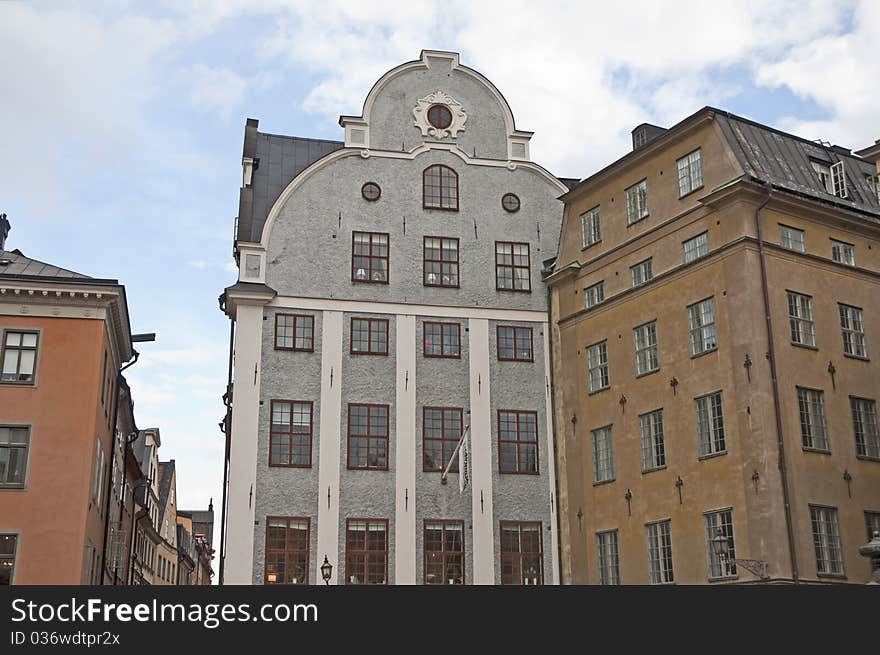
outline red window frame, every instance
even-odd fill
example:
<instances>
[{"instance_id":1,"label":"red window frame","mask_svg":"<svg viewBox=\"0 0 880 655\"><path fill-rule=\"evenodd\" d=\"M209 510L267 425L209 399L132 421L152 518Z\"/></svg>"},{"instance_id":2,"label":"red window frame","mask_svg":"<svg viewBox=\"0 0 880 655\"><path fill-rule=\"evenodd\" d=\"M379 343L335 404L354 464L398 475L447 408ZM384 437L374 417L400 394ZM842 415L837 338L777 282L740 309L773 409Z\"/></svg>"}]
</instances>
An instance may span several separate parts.
<instances>
[{"instance_id":1,"label":"red window frame","mask_svg":"<svg viewBox=\"0 0 880 655\"><path fill-rule=\"evenodd\" d=\"M345 585L379 584L388 585L388 553L389 533L388 529L389 523L387 519L351 518L346 520ZM351 527L353 523L365 523L364 531L367 536L371 532L370 527L381 525L384 529L384 550L371 549L369 538L365 535L364 542L364 548L353 548ZM370 582L371 564L381 564L382 582ZM361 576L357 582L351 581L355 574ZM362 556L362 562L356 560Z\"/></svg>"},{"instance_id":2,"label":"red window frame","mask_svg":"<svg viewBox=\"0 0 880 655\"><path fill-rule=\"evenodd\" d=\"M465 571L466 567L464 522L460 520L434 519L425 519L423 527L423 585L448 585L450 579L457 580L451 584L461 585L465 584ZM460 549L456 550L447 548L447 526L458 526L459 530L453 531L460 535ZM438 526L440 533L440 550L429 549L429 524L435 531ZM440 582L429 580L429 563L433 558L442 570Z\"/></svg>"},{"instance_id":3,"label":"red window frame","mask_svg":"<svg viewBox=\"0 0 880 655\"><path fill-rule=\"evenodd\" d=\"M539 454L538 419L536 411L522 410L498 409L497 413L498 447L498 464L500 473L513 474L536 475L540 474ZM520 438L522 434L521 420L523 416L533 417L535 428L535 436L534 440ZM504 414L515 415L515 438L503 438L504 434L502 430L502 418ZM512 447L516 458L516 469L505 469L502 454L505 445ZM534 448L534 471L522 466L524 451L526 456L529 448Z\"/></svg>"},{"instance_id":4,"label":"red window frame","mask_svg":"<svg viewBox=\"0 0 880 655\"><path fill-rule=\"evenodd\" d=\"M269 467L312 468L312 451L314 424L314 410L312 401L298 400L286 400L272 399L270 403L269 426L270 439L269 444ZM309 429L307 433L295 431L293 421L295 404L307 405L309 410ZM274 425L275 407L283 403L290 404L290 419L288 430L275 430ZM296 451L295 444L295 437L308 437L308 463L290 463ZM280 445L285 445L283 440L287 440L287 463L276 461L273 457L274 446L276 438L280 440Z\"/></svg>"},{"instance_id":5,"label":"red window frame","mask_svg":"<svg viewBox=\"0 0 880 655\"><path fill-rule=\"evenodd\" d=\"M423 472L442 472L449 461L456 446L461 439L461 433L464 427L463 420L463 409L456 407L427 407L423 408L422 436ZM428 436L428 412L440 412L440 436ZM439 443L440 459L434 466L430 466L427 459L429 442ZM446 436L447 412L456 413L459 429L457 434L453 432L450 436ZM458 464L456 460L450 468L450 472L458 472ZM448 421L454 425L454 418L450 416Z\"/></svg>"},{"instance_id":6,"label":"red window frame","mask_svg":"<svg viewBox=\"0 0 880 655\"><path fill-rule=\"evenodd\" d=\"M389 321L385 319L362 317L352 317L350 321L350 329L349 333L350 351L350 355L371 355L388 356L389 327ZM362 322L367 322L367 350L355 350L354 343L355 321ZM384 350L373 350L373 340L374 330L379 331L373 327L384 323Z\"/></svg>"},{"instance_id":7,"label":"red window frame","mask_svg":"<svg viewBox=\"0 0 880 655\"><path fill-rule=\"evenodd\" d=\"M496 328L496 343L497 357L499 361L509 361L534 362L534 349L533 330L531 327L527 327L508 325L498 325ZM504 337L504 342L510 342L513 353L513 357L506 357L502 355L502 330L513 330L511 337ZM528 357L520 357L520 344L525 342L524 332L528 331Z\"/></svg>"},{"instance_id":8,"label":"red window frame","mask_svg":"<svg viewBox=\"0 0 880 655\"><path fill-rule=\"evenodd\" d=\"M459 211L459 185L457 172L450 167L440 164L436 164L423 169L423 209L436 209L450 211ZM436 170L438 177L437 184L428 184L429 175L433 176ZM453 197L451 183L447 180L451 178L455 184ZM429 199L434 202L439 204L429 204Z\"/></svg>"},{"instance_id":9,"label":"red window frame","mask_svg":"<svg viewBox=\"0 0 880 655\"><path fill-rule=\"evenodd\" d=\"M460 288L459 263L460 242L458 238L431 236L425 236L423 239L423 286L431 287ZM435 240L439 241L439 259L428 258L428 240ZM444 251L449 249L443 247L445 242L455 242L455 259L444 259L443 255ZM454 275L455 283L444 283L444 268L448 266L450 271L454 270ZM429 265L436 265L437 271L431 271L431 274L437 275L439 282L428 282L429 269Z\"/></svg>"},{"instance_id":10,"label":"red window frame","mask_svg":"<svg viewBox=\"0 0 880 655\"><path fill-rule=\"evenodd\" d=\"M389 450L389 422L390 406L385 404L348 403L347 469L352 470L388 470ZM352 439L366 439L366 466L352 465ZM367 408L366 433L352 433L352 412L352 408ZM373 420L374 411L384 409L384 434L373 434ZM384 465L370 465L370 452L384 442Z\"/></svg>"},{"instance_id":11,"label":"red window frame","mask_svg":"<svg viewBox=\"0 0 880 655\"><path fill-rule=\"evenodd\" d=\"M543 540L543 529L542 522L524 521L500 521L501 576L501 585L525 585L525 559L537 559L537 567L533 561L529 566L534 569L533 573L537 575L538 584L543 585L544 573ZM538 537L538 550L523 550L523 527L537 528L537 530L529 530L536 533ZM505 528L508 528L508 535L511 531L510 528L515 528L517 535L517 550L505 550L507 544L505 540Z\"/></svg>"},{"instance_id":12,"label":"red window frame","mask_svg":"<svg viewBox=\"0 0 880 655\"><path fill-rule=\"evenodd\" d=\"M352 236L351 265L351 281L358 283L388 284L390 279L390 237L389 233L353 231ZM356 254L355 241L357 235L369 236L369 254ZM368 260L366 269L367 277L363 279L356 278L356 270L363 267L356 267L355 262L358 258ZM385 254L376 254L376 251L381 252L382 244L373 243L379 237L385 237L384 250ZM373 273L384 271L385 279L373 279ZM379 264L384 261L384 270Z\"/></svg>"},{"instance_id":13,"label":"red window frame","mask_svg":"<svg viewBox=\"0 0 880 655\"><path fill-rule=\"evenodd\" d=\"M444 358L461 359L461 323L424 321L423 324L423 356L431 358ZM439 328L440 338L439 348L441 354L433 354L428 352L428 326ZM454 326L456 330L455 344L456 348L454 354L445 354L447 342L445 328Z\"/></svg>"},{"instance_id":14,"label":"red window frame","mask_svg":"<svg viewBox=\"0 0 880 655\"><path fill-rule=\"evenodd\" d=\"M302 314L275 313L275 323L274 350L310 352L314 352L314 316ZM293 318L292 331L292 346L287 346L279 345L279 318ZM298 333L301 321L303 324L303 329L306 330L305 325L308 325L307 332L308 336L303 336L301 341L309 343L307 347L297 347Z\"/></svg>"},{"instance_id":15,"label":"red window frame","mask_svg":"<svg viewBox=\"0 0 880 655\"><path fill-rule=\"evenodd\" d=\"M530 244L523 242L517 242L495 241L495 265L496 287L496 291L509 291L525 293L531 292L530 264ZM516 289L516 271L525 270L526 274L527 288ZM516 263L516 257L522 257L522 255L516 255L514 252L516 246L525 246L526 252L526 265ZM512 286L506 287L501 286L501 277L500 273L505 270L509 270L511 283ZM505 255L499 251L500 246L510 246L511 250L510 255ZM509 263L503 263L502 257L510 257Z\"/></svg>"},{"instance_id":16,"label":"red window frame","mask_svg":"<svg viewBox=\"0 0 880 655\"><path fill-rule=\"evenodd\" d=\"M310 517L303 517L266 516L266 533L264 567L264 584L301 585L307 585L309 578L310 548L311 544ZM304 576L295 582L279 581L269 581L269 565L270 555L278 555L282 555L283 569L282 576L286 578L288 573L288 563L291 556L304 557L303 566ZM284 548L270 548L270 527L279 527L269 525L274 521L285 521L285 541ZM291 522L305 522L305 547L290 547L290 528Z\"/></svg>"}]
</instances>

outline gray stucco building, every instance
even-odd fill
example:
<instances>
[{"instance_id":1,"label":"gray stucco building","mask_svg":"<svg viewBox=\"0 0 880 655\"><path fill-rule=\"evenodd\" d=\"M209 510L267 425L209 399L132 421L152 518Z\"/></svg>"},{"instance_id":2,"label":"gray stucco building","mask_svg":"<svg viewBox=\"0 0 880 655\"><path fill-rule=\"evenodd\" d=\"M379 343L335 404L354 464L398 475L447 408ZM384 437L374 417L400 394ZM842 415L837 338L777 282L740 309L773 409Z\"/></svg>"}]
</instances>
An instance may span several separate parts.
<instances>
[{"instance_id":1,"label":"gray stucco building","mask_svg":"<svg viewBox=\"0 0 880 655\"><path fill-rule=\"evenodd\" d=\"M550 400L547 295L541 276L542 262L556 256L565 184L529 159L530 133L516 129L508 103L492 83L448 52L423 51L419 59L391 69L371 89L360 116L342 116L343 142L265 135L251 118L245 128L242 189L235 244L240 280L225 291L225 310L235 322L224 581L231 584L322 583L320 568L325 559L333 566L332 584L549 584L558 582L557 510ZM455 448L464 432L469 457L468 482L461 493ZM447 485L441 482L443 467L452 462Z\"/></svg>"}]
</instances>

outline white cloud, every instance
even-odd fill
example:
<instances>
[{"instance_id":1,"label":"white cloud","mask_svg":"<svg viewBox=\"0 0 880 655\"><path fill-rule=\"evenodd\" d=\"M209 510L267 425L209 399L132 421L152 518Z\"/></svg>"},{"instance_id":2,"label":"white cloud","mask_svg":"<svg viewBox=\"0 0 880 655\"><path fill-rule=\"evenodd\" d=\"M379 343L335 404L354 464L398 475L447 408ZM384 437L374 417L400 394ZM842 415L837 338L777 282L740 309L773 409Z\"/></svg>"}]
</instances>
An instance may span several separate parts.
<instances>
[{"instance_id":1,"label":"white cloud","mask_svg":"<svg viewBox=\"0 0 880 655\"><path fill-rule=\"evenodd\" d=\"M194 260L189 262L189 265L194 268L201 270L203 270L209 267L209 262L202 260Z\"/></svg>"},{"instance_id":2,"label":"white cloud","mask_svg":"<svg viewBox=\"0 0 880 655\"><path fill-rule=\"evenodd\" d=\"M230 117L235 109L241 104L248 86L247 80L242 76L227 68L215 68L201 64L196 64L182 72L181 77L190 94L190 101L197 110L207 113L215 112L225 119Z\"/></svg>"}]
</instances>

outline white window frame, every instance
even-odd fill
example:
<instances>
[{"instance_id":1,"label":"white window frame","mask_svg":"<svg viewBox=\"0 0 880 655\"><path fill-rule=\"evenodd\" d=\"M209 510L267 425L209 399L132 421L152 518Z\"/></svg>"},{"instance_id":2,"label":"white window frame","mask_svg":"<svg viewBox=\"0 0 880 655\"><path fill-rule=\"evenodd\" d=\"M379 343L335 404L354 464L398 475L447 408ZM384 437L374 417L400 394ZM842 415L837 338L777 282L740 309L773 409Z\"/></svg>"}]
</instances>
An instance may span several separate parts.
<instances>
[{"instance_id":1,"label":"white window frame","mask_svg":"<svg viewBox=\"0 0 880 655\"><path fill-rule=\"evenodd\" d=\"M663 419L663 408L639 415L641 463L641 472L644 473L667 468Z\"/></svg>"},{"instance_id":2,"label":"white window frame","mask_svg":"<svg viewBox=\"0 0 880 655\"><path fill-rule=\"evenodd\" d=\"M858 358L867 359L867 350L862 309L854 306L838 303L839 315L843 344L843 350L845 355Z\"/></svg>"},{"instance_id":3,"label":"white window frame","mask_svg":"<svg viewBox=\"0 0 880 655\"><path fill-rule=\"evenodd\" d=\"M831 165L830 169L832 185L832 191L833 195L843 198L848 198L848 191L846 173L844 162L838 161Z\"/></svg>"},{"instance_id":4,"label":"white window frame","mask_svg":"<svg viewBox=\"0 0 880 655\"><path fill-rule=\"evenodd\" d=\"M584 298L585 308L588 309L604 302L604 280L603 280L584 288Z\"/></svg>"},{"instance_id":5,"label":"white window frame","mask_svg":"<svg viewBox=\"0 0 880 655\"><path fill-rule=\"evenodd\" d=\"M649 215L648 207L647 184L646 178L625 189L627 225L631 225L644 219Z\"/></svg>"},{"instance_id":6,"label":"white window frame","mask_svg":"<svg viewBox=\"0 0 880 655\"><path fill-rule=\"evenodd\" d=\"M594 393L610 388L610 374L607 349L607 340L603 340L587 347L588 379L588 385L589 393Z\"/></svg>"},{"instance_id":7,"label":"white window frame","mask_svg":"<svg viewBox=\"0 0 880 655\"><path fill-rule=\"evenodd\" d=\"M697 302L687 307L689 333L691 349L691 355L695 357L718 349L717 340L716 320L714 304L714 295Z\"/></svg>"},{"instance_id":8,"label":"white window frame","mask_svg":"<svg viewBox=\"0 0 880 655\"><path fill-rule=\"evenodd\" d=\"M850 403L856 447L857 458L866 459L880 460L880 428L878 424L877 405L876 400L872 399L850 396Z\"/></svg>"},{"instance_id":9,"label":"white window frame","mask_svg":"<svg viewBox=\"0 0 880 655\"><path fill-rule=\"evenodd\" d=\"M790 339L792 344L816 348L815 323L811 296L788 290L786 290L790 332Z\"/></svg>"},{"instance_id":10,"label":"white window frame","mask_svg":"<svg viewBox=\"0 0 880 655\"><path fill-rule=\"evenodd\" d=\"M619 551L618 530L614 529L598 532L596 533L598 574L599 585L620 585Z\"/></svg>"},{"instance_id":11,"label":"white window frame","mask_svg":"<svg viewBox=\"0 0 880 655\"><path fill-rule=\"evenodd\" d=\"M630 267L631 275L632 288L635 288L644 284L648 281L652 279L653 275L652 266L652 258L648 258Z\"/></svg>"},{"instance_id":12,"label":"white window frame","mask_svg":"<svg viewBox=\"0 0 880 655\"><path fill-rule=\"evenodd\" d=\"M684 263L687 264L708 255L709 250L708 245L708 232L703 232L683 242Z\"/></svg>"},{"instance_id":13,"label":"white window frame","mask_svg":"<svg viewBox=\"0 0 880 655\"><path fill-rule=\"evenodd\" d=\"M581 214L582 250L601 241L600 206L597 206Z\"/></svg>"},{"instance_id":14,"label":"white window frame","mask_svg":"<svg viewBox=\"0 0 880 655\"><path fill-rule=\"evenodd\" d=\"M856 266L855 255L855 246L852 244L833 239L831 239L831 244L832 260L839 263L852 267Z\"/></svg>"},{"instance_id":15,"label":"white window frame","mask_svg":"<svg viewBox=\"0 0 880 655\"><path fill-rule=\"evenodd\" d=\"M843 577L845 573L840 537L838 509L833 507L810 505L810 513L814 550L816 558L817 574L820 575Z\"/></svg>"},{"instance_id":16,"label":"white window frame","mask_svg":"<svg viewBox=\"0 0 880 655\"><path fill-rule=\"evenodd\" d=\"M726 434L723 410L723 395L721 391L717 391L695 398L696 423L697 429L699 458L703 458L727 453L726 442Z\"/></svg>"},{"instance_id":17,"label":"white window frame","mask_svg":"<svg viewBox=\"0 0 880 655\"><path fill-rule=\"evenodd\" d=\"M736 578L738 574L735 562L735 542L733 524L733 508L722 509L709 511L704 513L704 524L706 532L708 560L708 580L714 580ZM722 530L722 535L727 538L729 549L725 558L715 554L713 541L716 537L718 528Z\"/></svg>"},{"instance_id":18,"label":"white window frame","mask_svg":"<svg viewBox=\"0 0 880 655\"><path fill-rule=\"evenodd\" d=\"M811 166L816 174L821 185L826 192L833 195L832 175L830 165L827 163L814 160L811 160Z\"/></svg>"},{"instance_id":19,"label":"white window frame","mask_svg":"<svg viewBox=\"0 0 880 655\"><path fill-rule=\"evenodd\" d=\"M648 548L649 580L651 584L669 584L674 583L674 574L671 532L671 520L667 519L662 521L646 524L647 542Z\"/></svg>"},{"instance_id":20,"label":"white window frame","mask_svg":"<svg viewBox=\"0 0 880 655\"><path fill-rule=\"evenodd\" d=\"M595 429L591 431L592 450L593 458L593 483L598 484L615 480L614 467L613 433L612 424L604 427Z\"/></svg>"},{"instance_id":21,"label":"white window frame","mask_svg":"<svg viewBox=\"0 0 880 655\"><path fill-rule=\"evenodd\" d=\"M679 193L680 198L689 194L703 186L701 155L701 151L699 148L678 159L676 165L678 173Z\"/></svg>"},{"instance_id":22,"label":"white window frame","mask_svg":"<svg viewBox=\"0 0 880 655\"><path fill-rule=\"evenodd\" d=\"M655 372L660 369L658 340L657 331L657 321L653 320L633 328L636 368L636 375L640 376Z\"/></svg>"},{"instance_id":23,"label":"white window frame","mask_svg":"<svg viewBox=\"0 0 880 655\"><path fill-rule=\"evenodd\" d=\"M780 236L780 246L785 249L797 252L805 252L805 231L801 229L782 224L779 224Z\"/></svg>"},{"instance_id":24,"label":"white window frame","mask_svg":"<svg viewBox=\"0 0 880 655\"><path fill-rule=\"evenodd\" d=\"M797 386L798 410L803 449L827 453L831 453L830 446L823 390Z\"/></svg>"}]
</instances>

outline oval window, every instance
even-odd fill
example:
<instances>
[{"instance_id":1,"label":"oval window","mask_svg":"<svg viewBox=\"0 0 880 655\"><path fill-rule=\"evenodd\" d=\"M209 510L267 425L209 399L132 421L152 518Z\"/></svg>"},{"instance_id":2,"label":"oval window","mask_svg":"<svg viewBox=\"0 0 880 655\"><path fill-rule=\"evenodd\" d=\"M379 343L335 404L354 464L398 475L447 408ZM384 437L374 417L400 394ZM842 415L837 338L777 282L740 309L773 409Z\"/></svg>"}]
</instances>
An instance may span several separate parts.
<instances>
[{"instance_id":1,"label":"oval window","mask_svg":"<svg viewBox=\"0 0 880 655\"><path fill-rule=\"evenodd\" d=\"M434 104L428 110L428 122L434 127L440 129L448 128L452 122L452 113L446 105Z\"/></svg>"},{"instance_id":2,"label":"oval window","mask_svg":"<svg viewBox=\"0 0 880 655\"><path fill-rule=\"evenodd\" d=\"M370 201L374 201L378 200L381 195L381 189L378 184L371 182L366 182L362 187L362 195L366 200Z\"/></svg>"},{"instance_id":3,"label":"oval window","mask_svg":"<svg viewBox=\"0 0 880 655\"><path fill-rule=\"evenodd\" d=\"M520 202L519 197L512 193L506 193L502 198L502 207L507 211L512 213L518 211L520 208Z\"/></svg>"}]
</instances>

